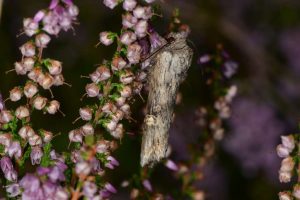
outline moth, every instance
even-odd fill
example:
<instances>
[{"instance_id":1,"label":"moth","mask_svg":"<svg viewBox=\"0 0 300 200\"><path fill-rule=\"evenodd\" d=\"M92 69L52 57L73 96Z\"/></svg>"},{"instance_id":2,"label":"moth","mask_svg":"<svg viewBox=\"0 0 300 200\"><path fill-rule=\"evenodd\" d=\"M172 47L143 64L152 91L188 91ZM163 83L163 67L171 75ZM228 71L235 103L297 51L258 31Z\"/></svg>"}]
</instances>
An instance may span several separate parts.
<instances>
[{"instance_id":1,"label":"moth","mask_svg":"<svg viewBox=\"0 0 300 200\"><path fill-rule=\"evenodd\" d=\"M193 51L187 44L185 34L181 33L170 33L167 38L172 38L172 41L163 46L152 58L153 64L150 68L148 77L149 93L147 103L147 113L145 117L142 130L143 134L141 150L141 160L140 162L141 166L149 165L152 166L167 156L169 131L173 116L173 112L177 94L180 83L185 80L188 70L192 63Z\"/></svg>"}]
</instances>

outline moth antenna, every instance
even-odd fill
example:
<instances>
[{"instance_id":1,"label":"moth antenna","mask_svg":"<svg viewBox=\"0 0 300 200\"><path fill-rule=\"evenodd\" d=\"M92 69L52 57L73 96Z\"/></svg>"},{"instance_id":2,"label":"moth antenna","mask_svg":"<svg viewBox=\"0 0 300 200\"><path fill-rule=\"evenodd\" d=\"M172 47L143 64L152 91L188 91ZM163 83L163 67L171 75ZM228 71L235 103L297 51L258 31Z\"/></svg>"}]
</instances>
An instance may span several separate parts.
<instances>
[{"instance_id":1,"label":"moth antenna","mask_svg":"<svg viewBox=\"0 0 300 200\"><path fill-rule=\"evenodd\" d=\"M79 120L82 118L80 117L79 117L73 121L72 124L74 124Z\"/></svg>"},{"instance_id":2,"label":"moth antenna","mask_svg":"<svg viewBox=\"0 0 300 200\"><path fill-rule=\"evenodd\" d=\"M8 101L10 98L8 98L4 100L4 103Z\"/></svg>"},{"instance_id":3,"label":"moth antenna","mask_svg":"<svg viewBox=\"0 0 300 200\"><path fill-rule=\"evenodd\" d=\"M140 92L138 94L141 99L143 102L144 103L145 103L145 99L143 97Z\"/></svg>"},{"instance_id":4,"label":"moth antenna","mask_svg":"<svg viewBox=\"0 0 300 200\"><path fill-rule=\"evenodd\" d=\"M61 135L61 132L59 132L59 133L53 136L52 139L56 137Z\"/></svg>"},{"instance_id":5,"label":"moth antenna","mask_svg":"<svg viewBox=\"0 0 300 200\"><path fill-rule=\"evenodd\" d=\"M24 31L16 35L17 38L26 33Z\"/></svg>"},{"instance_id":6,"label":"moth antenna","mask_svg":"<svg viewBox=\"0 0 300 200\"><path fill-rule=\"evenodd\" d=\"M11 72L15 71L15 69L10 69L12 70L8 70L4 73L7 74Z\"/></svg>"}]
</instances>

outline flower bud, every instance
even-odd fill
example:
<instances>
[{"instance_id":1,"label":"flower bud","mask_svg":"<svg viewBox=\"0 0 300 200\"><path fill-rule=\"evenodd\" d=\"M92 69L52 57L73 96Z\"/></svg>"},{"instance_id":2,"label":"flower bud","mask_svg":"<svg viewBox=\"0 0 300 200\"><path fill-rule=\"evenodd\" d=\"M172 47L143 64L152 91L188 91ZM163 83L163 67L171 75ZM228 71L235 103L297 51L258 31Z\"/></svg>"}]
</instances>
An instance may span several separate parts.
<instances>
[{"instance_id":1,"label":"flower bud","mask_svg":"<svg viewBox=\"0 0 300 200\"><path fill-rule=\"evenodd\" d=\"M101 32L99 36L100 42L106 46L107 46L111 45L114 41L113 33L109 32Z\"/></svg>"},{"instance_id":2,"label":"flower bud","mask_svg":"<svg viewBox=\"0 0 300 200\"><path fill-rule=\"evenodd\" d=\"M124 133L124 129L122 124L118 124L115 129L116 130L111 131L110 133L113 137L117 139L121 139L123 137Z\"/></svg>"},{"instance_id":3,"label":"flower bud","mask_svg":"<svg viewBox=\"0 0 300 200\"><path fill-rule=\"evenodd\" d=\"M37 47L43 48L47 47L47 46L51 39L48 35L44 33L41 33L37 35L35 39L35 43Z\"/></svg>"},{"instance_id":4,"label":"flower bud","mask_svg":"<svg viewBox=\"0 0 300 200\"><path fill-rule=\"evenodd\" d=\"M33 101L33 107L38 110L41 110L46 106L47 102L47 98L39 96L37 96Z\"/></svg>"},{"instance_id":5,"label":"flower bud","mask_svg":"<svg viewBox=\"0 0 300 200\"><path fill-rule=\"evenodd\" d=\"M127 57L129 61L131 64L135 64L139 63L139 62L141 58L141 53L142 49L140 45L136 44L132 44L128 46L127 53Z\"/></svg>"},{"instance_id":6,"label":"flower bud","mask_svg":"<svg viewBox=\"0 0 300 200\"><path fill-rule=\"evenodd\" d=\"M52 100L46 108L46 109L49 114L54 114L58 111L60 107L60 103L56 100Z\"/></svg>"},{"instance_id":7,"label":"flower bud","mask_svg":"<svg viewBox=\"0 0 300 200\"><path fill-rule=\"evenodd\" d=\"M109 183L106 183L104 186L105 189L111 193L117 193L117 191L114 186Z\"/></svg>"},{"instance_id":8,"label":"flower bud","mask_svg":"<svg viewBox=\"0 0 300 200\"><path fill-rule=\"evenodd\" d=\"M95 195L98 189L95 183L89 181L85 181L83 187L83 193L85 197L88 197L93 199L93 198Z\"/></svg>"},{"instance_id":9,"label":"flower bud","mask_svg":"<svg viewBox=\"0 0 300 200\"><path fill-rule=\"evenodd\" d=\"M131 44L137 40L137 38L136 34L130 31L127 31L123 33L122 34L120 38L120 40L123 44L127 45L130 45Z\"/></svg>"},{"instance_id":10,"label":"flower bud","mask_svg":"<svg viewBox=\"0 0 300 200\"><path fill-rule=\"evenodd\" d=\"M37 68L34 68L29 72L27 76L28 76L28 78L36 82L37 82L40 77L43 76L43 72L41 68L39 67L35 67Z\"/></svg>"},{"instance_id":11,"label":"flower bud","mask_svg":"<svg viewBox=\"0 0 300 200\"><path fill-rule=\"evenodd\" d=\"M80 108L79 112L80 114L80 118L81 116L82 120L87 121L91 120L93 115L93 110L87 107L83 108Z\"/></svg>"},{"instance_id":12,"label":"flower bud","mask_svg":"<svg viewBox=\"0 0 300 200\"><path fill-rule=\"evenodd\" d=\"M127 64L125 60L121 57L114 57L114 59L112 61L112 70L114 71L118 71L124 68Z\"/></svg>"},{"instance_id":13,"label":"flower bud","mask_svg":"<svg viewBox=\"0 0 300 200\"><path fill-rule=\"evenodd\" d=\"M120 76L120 82L126 85L130 83L132 83L132 82L134 79L134 74L130 71L125 71L125 73L122 73Z\"/></svg>"},{"instance_id":14,"label":"flower bud","mask_svg":"<svg viewBox=\"0 0 300 200\"><path fill-rule=\"evenodd\" d=\"M289 156L289 149L288 149L281 144L279 144L276 149L277 151L278 156L282 158L284 158L288 156Z\"/></svg>"},{"instance_id":15,"label":"flower bud","mask_svg":"<svg viewBox=\"0 0 300 200\"><path fill-rule=\"evenodd\" d=\"M121 96L119 97L116 99L115 98L116 104L118 107L119 107L125 104L126 100L126 98Z\"/></svg>"},{"instance_id":16,"label":"flower bud","mask_svg":"<svg viewBox=\"0 0 300 200\"><path fill-rule=\"evenodd\" d=\"M120 107L120 110L124 112L125 115L129 116L131 112L130 107L128 104L124 104L124 105Z\"/></svg>"},{"instance_id":17,"label":"flower bud","mask_svg":"<svg viewBox=\"0 0 300 200\"><path fill-rule=\"evenodd\" d=\"M68 6L67 10L68 8L68 12L71 17L75 17L79 14L79 10L78 7L73 4L69 5L71 6Z\"/></svg>"},{"instance_id":18,"label":"flower bud","mask_svg":"<svg viewBox=\"0 0 300 200\"><path fill-rule=\"evenodd\" d=\"M110 121L104 124L104 127L110 132L114 131L115 130L117 126L117 122L116 122L112 120L110 120Z\"/></svg>"},{"instance_id":19,"label":"flower bud","mask_svg":"<svg viewBox=\"0 0 300 200\"><path fill-rule=\"evenodd\" d=\"M15 141L13 142L12 143L12 144L8 146L8 155L12 158L13 156L18 159L22 156L22 150L20 144L20 142L19 141Z\"/></svg>"},{"instance_id":20,"label":"flower bud","mask_svg":"<svg viewBox=\"0 0 300 200\"><path fill-rule=\"evenodd\" d=\"M38 146L34 146L36 147L33 147L31 152L30 155L32 165L39 164L40 164L43 154L43 153L42 149Z\"/></svg>"},{"instance_id":21,"label":"flower bud","mask_svg":"<svg viewBox=\"0 0 300 200\"><path fill-rule=\"evenodd\" d=\"M22 119L30 116L30 112L28 108L25 106L21 106L17 108L15 112L15 114L18 119Z\"/></svg>"},{"instance_id":22,"label":"flower bud","mask_svg":"<svg viewBox=\"0 0 300 200\"><path fill-rule=\"evenodd\" d=\"M27 71L31 71L33 69L35 62L35 60L34 59L30 57L27 57L23 59L23 65L26 70Z\"/></svg>"},{"instance_id":23,"label":"flower bud","mask_svg":"<svg viewBox=\"0 0 300 200\"><path fill-rule=\"evenodd\" d=\"M129 13L128 13L122 16L122 24L124 28L133 28L137 22L138 20L138 19Z\"/></svg>"},{"instance_id":24,"label":"flower bud","mask_svg":"<svg viewBox=\"0 0 300 200\"><path fill-rule=\"evenodd\" d=\"M103 2L105 6L109 7L111 9L115 8L118 4L118 0L104 0Z\"/></svg>"},{"instance_id":25,"label":"flower bud","mask_svg":"<svg viewBox=\"0 0 300 200\"><path fill-rule=\"evenodd\" d=\"M107 152L108 148L108 142L103 140L99 141L98 141L96 145L96 152L101 154Z\"/></svg>"},{"instance_id":26,"label":"flower bud","mask_svg":"<svg viewBox=\"0 0 300 200\"><path fill-rule=\"evenodd\" d=\"M53 138L53 133L49 131L43 130L41 131L43 140L45 143L49 143Z\"/></svg>"},{"instance_id":27,"label":"flower bud","mask_svg":"<svg viewBox=\"0 0 300 200\"><path fill-rule=\"evenodd\" d=\"M82 138L83 140L82 136L81 131L77 129L73 130L69 132L69 140L72 142L78 142L82 143Z\"/></svg>"},{"instance_id":28,"label":"flower bud","mask_svg":"<svg viewBox=\"0 0 300 200\"><path fill-rule=\"evenodd\" d=\"M64 79L63 75L61 74L54 76L54 80L53 85L55 86L59 86L63 85L65 80Z\"/></svg>"},{"instance_id":29,"label":"flower bud","mask_svg":"<svg viewBox=\"0 0 300 200\"><path fill-rule=\"evenodd\" d=\"M43 88L44 89L49 89L53 86L54 82L54 78L49 74L46 74L39 82L39 83Z\"/></svg>"},{"instance_id":30,"label":"flower bud","mask_svg":"<svg viewBox=\"0 0 300 200\"><path fill-rule=\"evenodd\" d=\"M142 182L142 183L146 190L150 192L152 192L152 186L149 180L147 180L147 179Z\"/></svg>"},{"instance_id":31,"label":"flower bud","mask_svg":"<svg viewBox=\"0 0 300 200\"><path fill-rule=\"evenodd\" d=\"M283 171L279 171L279 178L280 182L287 183L291 181L292 176L292 172Z\"/></svg>"},{"instance_id":32,"label":"flower bud","mask_svg":"<svg viewBox=\"0 0 300 200\"><path fill-rule=\"evenodd\" d=\"M39 26L39 24L37 22L30 18L25 18L23 21L23 25L25 34L30 37L37 33Z\"/></svg>"},{"instance_id":33,"label":"flower bud","mask_svg":"<svg viewBox=\"0 0 300 200\"><path fill-rule=\"evenodd\" d=\"M15 65L15 70L18 75L25 75L27 72L23 64L19 62L15 62L14 67Z\"/></svg>"},{"instance_id":34,"label":"flower bud","mask_svg":"<svg viewBox=\"0 0 300 200\"><path fill-rule=\"evenodd\" d=\"M35 132L34 131L30 126L26 125L27 126L23 126L18 132L18 134L19 134L21 138L26 139L35 135Z\"/></svg>"},{"instance_id":35,"label":"flower bud","mask_svg":"<svg viewBox=\"0 0 300 200\"><path fill-rule=\"evenodd\" d=\"M102 108L102 111L105 113L110 114L116 112L117 108L112 102L110 102L106 103Z\"/></svg>"},{"instance_id":36,"label":"flower bud","mask_svg":"<svg viewBox=\"0 0 300 200\"><path fill-rule=\"evenodd\" d=\"M82 161L78 163L77 163L75 167L75 171L77 175L88 175L91 171L91 167L87 162L83 161Z\"/></svg>"},{"instance_id":37,"label":"flower bud","mask_svg":"<svg viewBox=\"0 0 300 200\"><path fill-rule=\"evenodd\" d=\"M292 157L290 157L290 156L282 160L281 165L280 171L285 171L290 172L294 169L295 163Z\"/></svg>"},{"instance_id":38,"label":"flower bud","mask_svg":"<svg viewBox=\"0 0 300 200\"><path fill-rule=\"evenodd\" d=\"M136 35L140 38L145 37L147 35L148 27L148 22L145 20L140 20L135 26L134 28L135 32Z\"/></svg>"},{"instance_id":39,"label":"flower bud","mask_svg":"<svg viewBox=\"0 0 300 200\"><path fill-rule=\"evenodd\" d=\"M293 195L296 199L300 199L300 185L298 184L296 184L293 189Z\"/></svg>"},{"instance_id":40,"label":"flower bud","mask_svg":"<svg viewBox=\"0 0 300 200\"><path fill-rule=\"evenodd\" d=\"M171 170L176 171L180 170L179 169L178 166L175 164L176 163L171 160L167 160L167 163L166 161L165 166Z\"/></svg>"},{"instance_id":41,"label":"flower bud","mask_svg":"<svg viewBox=\"0 0 300 200\"><path fill-rule=\"evenodd\" d=\"M279 200L292 200L292 197L290 192L281 192L277 195L279 196Z\"/></svg>"},{"instance_id":42,"label":"flower bud","mask_svg":"<svg viewBox=\"0 0 300 200\"><path fill-rule=\"evenodd\" d=\"M32 98L36 93L37 95L38 90L37 86L35 86L37 85L31 82L27 82L25 85L24 89L24 93L27 98Z\"/></svg>"},{"instance_id":43,"label":"flower bud","mask_svg":"<svg viewBox=\"0 0 300 200\"><path fill-rule=\"evenodd\" d=\"M22 97L23 93L20 87L14 87L10 92L10 100L14 102L19 101Z\"/></svg>"},{"instance_id":44,"label":"flower bud","mask_svg":"<svg viewBox=\"0 0 300 200\"><path fill-rule=\"evenodd\" d=\"M40 136L38 135L34 135L28 138L28 143L29 141L30 146L38 146L42 144L42 140Z\"/></svg>"},{"instance_id":45,"label":"flower bud","mask_svg":"<svg viewBox=\"0 0 300 200\"><path fill-rule=\"evenodd\" d=\"M52 60L52 59L48 62L50 63L48 67L49 72L50 74L56 76L54 75L58 75L61 74L62 70L62 63L56 60Z\"/></svg>"},{"instance_id":46,"label":"flower bud","mask_svg":"<svg viewBox=\"0 0 300 200\"><path fill-rule=\"evenodd\" d=\"M20 50L23 56L27 57L31 57L35 56L35 47L33 43L32 42L28 42L24 44L20 47Z\"/></svg>"},{"instance_id":47,"label":"flower bud","mask_svg":"<svg viewBox=\"0 0 300 200\"><path fill-rule=\"evenodd\" d=\"M127 98L131 97L132 93L132 90L130 86L124 86L122 90L120 92L121 96Z\"/></svg>"},{"instance_id":48,"label":"flower bud","mask_svg":"<svg viewBox=\"0 0 300 200\"><path fill-rule=\"evenodd\" d=\"M136 18L141 19L145 16L146 12L145 8L147 7L138 6L133 10L133 14Z\"/></svg>"},{"instance_id":49,"label":"flower bud","mask_svg":"<svg viewBox=\"0 0 300 200\"><path fill-rule=\"evenodd\" d=\"M11 146L12 141L12 137L11 133L7 133L5 134L0 134L0 144L4 145L6 148L10 148L8 147Z\"/></svg>"},{"instance_id":50,"label":"flower bud","mask_svg":"<svg viewBox=\"0 0 300 200\"><path fill-rule=\"evenodd\" d=\"M127 11L131 11L135 8L137 4L136 0L125 0L123 3L123 9Z\"/></svg>"},{"instance_id":51,"label":"flower bud","mask_svg":"<svg viewBox=\"0 0 300 200\"><path fill-rule=\"evenodd\" d=\"M0 166L3 173L6 179L13 182L17 180L17 173L14 169L13 165L10 158L5 156L1 158L0 162Z\"/></svg>"},{"instance_id":52,"label":"flower bud","mask_svg":"<svg viewBox=\"0 0 300 200\"><path fill-rule=\"evenodd\" d=\"M142 82L146 80L147 76L147 74L146 73L142 71L143 72L138 73L137 77L136 75L136 80Z\"/></svg>"},{"instance_id":53,"label":"flower bud","mask_svg":"<svg viewBox=\"0 0 300 200\"><path fill-rule=\"evenodd\" d=\"M9 123L11 120L12 122L13 116L10 111L6 110L2 110L0 113L0 122L4 124Z\"/></svg>"},{"instance_id":54,"label":"flower bud","mask_svg":"<svg viewBox=\"0 0 300 200\"><path fill-rule=\"evenodd\" d=\"M81 127L81 130L84 136L91 135L95 134L94 133L94 126L93 128L92 124L88 123L84 125Z\"/></svg>"},{"instance_id":55,"label":"flower bud","mask_svg":"<svg viewBox=\"0 0 300 200\"><path fill-rule=\"evenodd\" d=\"M90 83L92 84L87 84L85 90L86 88L86 92L89 97L97 97L99 95L100 91L100 90L97 84L95 83Z\"/></svg>"},{"instance_id":56,"label":"flower bud","mask_svg":"<svg viewBox=\"0 0 300 200\"><path fill-rule=\"evenodd\" d=\"M293 135L288 135L290 136L281 136L282 145L288 149L290 153L291 152L292 152L295 147L295 141Z\"/></svg>"}]
</instances>

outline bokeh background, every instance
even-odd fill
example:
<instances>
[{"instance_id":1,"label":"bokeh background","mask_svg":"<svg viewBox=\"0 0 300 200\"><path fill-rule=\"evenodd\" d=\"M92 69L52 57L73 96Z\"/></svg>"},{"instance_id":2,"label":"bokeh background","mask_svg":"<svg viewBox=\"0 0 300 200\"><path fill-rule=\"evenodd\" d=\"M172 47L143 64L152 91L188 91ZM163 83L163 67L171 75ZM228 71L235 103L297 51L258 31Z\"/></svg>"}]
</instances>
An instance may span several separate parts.
<instances>
[{"instance_id":1,"label":"bokeh background","mask_svg":"<svg viewBox=\"0 0 300 200\"><path fill-rule=\"evenodd\" d=\"M198 187L208 191L208 199L215 200L272 200L277 199L277 192L289 186L278 183L277 172L280 165L280 160L276 155L275 147L280 141L280 135L297 132L300 110L300 1L290 0L165 0L160 3L164 18L157 20L157 28L162 34L166 33L171 14L175 8L179 8L182 21L190 26L192 31L190 36L195 52L195 58L207 52L213 52L216 45L221 43L229 53L239 64L239 70L233 81L239 87L239 94L233 105L233 116L228 122L229 127L224 141L219 144L218 153L204 169L205 177L203 181L199 182ZM74 0L80 9L79 24L74 27L74 32L70 31L53 40L51 44L44 54L45 56L63 61L65 78L73 87L62 86L53 91L57 99L62 102L62 110L68 116L52 116L34 115L35 126L40 127L62 133L62 137L55 138L54 146L60 150L65 150L68 142L66 133L73 128L72 122L78 115L78 107L90 101L80 99L84 92L84 87L88 80L80 78L80 75L87 75L95 69L95 65L105 59L109 59L112 54L114 47L94 47L98 42L98 33L105 30L116 31L120 29L121 19L121 8L113 12L105 7L100 0ZM8 96L9 89L25 80L12 73L4 74L7 70L12 69L15 61L20 60L20 54L18 48L28 38L24 36L16 37L22 26L22 18L33 16L37 10L44 8L49 4L49 0L4 0L0 29L0 89L4 97ZM183 105L177 114L177 118L171 131L171 141L179 159L185 159L185 144L192 140L195 134L201 134L194 122L193 115L195 109L205 97L205 93L198 89L197 84L202 84L204 78L196 62L191 69L187 80L182 90L183 98ZM139 149L139 140L132 137L127 137L118 151L118 156L123 167L115 171L111 176L115 182L120 182L138 169ZM153 181L159 185L164 185L160 175ZM132 132L139 132L136 125L131 125ZM127 199L122 193L114 199Z\"/></svg>"}]
</instances>

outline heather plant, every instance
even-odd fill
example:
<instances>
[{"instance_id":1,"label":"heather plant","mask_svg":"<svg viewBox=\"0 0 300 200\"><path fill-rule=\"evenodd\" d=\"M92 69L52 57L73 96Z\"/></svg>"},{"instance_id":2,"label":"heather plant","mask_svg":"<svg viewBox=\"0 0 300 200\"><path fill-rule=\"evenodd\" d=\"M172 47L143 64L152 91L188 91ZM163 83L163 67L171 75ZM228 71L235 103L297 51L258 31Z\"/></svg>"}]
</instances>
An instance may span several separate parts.
<instances>
[{"instance_id":1,"label":"heather plant","mask_svg":"<svg viewBox=\"0 0 300 200\"><path fill-rule=\"evenodd\" d=\"M166 38L160 35L153 25L153 18L162 16L157 14L153 6L154 0L137 1L133 0L103 0L104 5L109 8L122 7L122 20L119 32L104 31L99 34L99 45L109 46L115 44L116 48L111 58L98 65L95 70L85 77L88 81L83 98L92 98L91 103L82 106L79 110L79 116L73 123L75 128L68 133L69 142L67 151L58 153L53 149L51 141L55 136L59 137L59 133L53 134L51 130L35 129L35 123L31 119L32 113L37 111L61 117L65 115L60 109L60 103L56 100L51 88L57 86L69 85L64 79L61 61L49 58L44 58L43 53L54 36L58 37L61 31L76 30L73 25L77 23L77 17L79 10L72 0L52 0L48 8L38 11L34 17L24 19L22 35L29 37L28 41L20 47L22 58L15 63L13 71L18 75L25 76L26 80L23 85L14 87L5 101L1 97L0 106L0 145L1 154L0 167L6 180L4 185L7 198L18 199L55 199L59 200L68 199L111 199L117 192L118 186L111 182L106 174L111 170L123 165L113 153L122 145L122 139L130 134L126 129L126 123L136 121L132 115L132 106L139 97L144 102L147 97L148 88L147 77L157 54L172 43L172 37ZM209 94L210 101L200 106L195 113L196 121L202 131L190 148L191 159L182 161L173 159L172 148L168 148L168 158L162 161L164 165L180 183L180 189L172 188L164 193L151 182L151 176L156 167L152 166L141 167L137 173L131 175L131 179L122 181L121 187L130 188L130 199L171 199L175 198L205 200L205 192L195 186L196 181L201 180L203 167L213 155L218 141L222 140L226 129L224 125L231 113L230 107L237 90L236 86L230 84L230 78L236 73L237 65L220 44L215 54L209 54L202 56L198 59L198 66L202 71L205 78L205 86ZM176 32L186 37L190 34L190 29L187 25L181 23L177 9L168 28L168 32ZM8 108L5 104L7 100L19 104L15 110ZM180 105L180 93L177 101ZM141 135L135 135L139 140Z\"/></svg>"}]
</instances>

